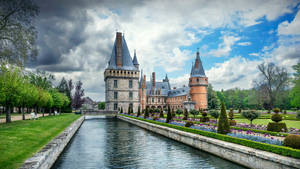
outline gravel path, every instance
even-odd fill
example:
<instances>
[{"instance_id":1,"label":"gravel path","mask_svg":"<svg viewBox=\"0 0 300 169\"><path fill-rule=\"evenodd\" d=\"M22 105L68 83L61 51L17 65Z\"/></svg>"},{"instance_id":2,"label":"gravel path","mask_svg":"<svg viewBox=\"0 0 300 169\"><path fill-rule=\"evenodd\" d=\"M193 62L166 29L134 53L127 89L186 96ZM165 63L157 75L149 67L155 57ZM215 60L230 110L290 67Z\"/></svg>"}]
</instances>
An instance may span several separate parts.
<instances>
[{"instance_id":1,"label":"gravel path","mask_svg":"<svg viewBox=\"0 0 300 169\"><path fill-rule=\"evenodd\" d=\"M22 120L22 115L19 115L15 116L11 116L11 120L13 121ZM0 123L5 123L6 121L5 117L0 119ZM30 119L31 115L29 114L25 114L25 119ZM39 114L36 116L41 117L42 117L42 114ZM45 116L48 116L48 114L45 114Z\"/></svg>"}]
</instances>

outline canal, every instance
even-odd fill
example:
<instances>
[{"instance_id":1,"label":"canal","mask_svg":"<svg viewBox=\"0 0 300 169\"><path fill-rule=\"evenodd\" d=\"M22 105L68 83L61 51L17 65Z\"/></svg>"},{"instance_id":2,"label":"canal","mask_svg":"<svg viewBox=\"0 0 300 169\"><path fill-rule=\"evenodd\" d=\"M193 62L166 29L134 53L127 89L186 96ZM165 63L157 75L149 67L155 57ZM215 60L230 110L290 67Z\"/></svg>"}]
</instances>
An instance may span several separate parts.
<instances>
[{"instance_id":1,"label":"canal","mask_svg":"<svg viewBox=\"0 0 300 169\"><path fill-rule=\"evenodd\" d=\"M83 123L81 127L70 142L52 168L55 169L87 169L110 168L213 168L232 169L243 168L243 167L212 155L159 135L148 131L131 124L118 119L108 118L98 118L96 119L88 119Z\"/></svg>"}]
</instances>

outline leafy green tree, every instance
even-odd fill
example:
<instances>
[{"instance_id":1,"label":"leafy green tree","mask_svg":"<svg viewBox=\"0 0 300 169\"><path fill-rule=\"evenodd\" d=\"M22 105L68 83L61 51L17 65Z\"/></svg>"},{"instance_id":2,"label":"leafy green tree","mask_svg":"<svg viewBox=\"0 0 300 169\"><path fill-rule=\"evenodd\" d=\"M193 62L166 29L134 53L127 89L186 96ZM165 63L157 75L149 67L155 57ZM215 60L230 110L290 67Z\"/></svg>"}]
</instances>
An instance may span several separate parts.
<instances>
[{"instance_id":1,"label":"leafy green tree","mask_svg":"<svg viewBox=\"0 0 300 169\"><path fill-rule=\"evenodd\" d=\"M185 107L184 112L184 116L183 120L187 120L189 115L189 113L187 109Z\"/></svg>"},{"instance_id":2,"label":"leafy green tree","mask_svg":"<svg viewBox=\"0 0 300 169\"><path fill-rule=\"evenodd\" d=\"M161 108L160 111L160 116L158 117L163 118L164 118L163 108Z\"/></svg>"},{"instance_id":3,"label":"leafy green tree","mask_svg":"<svg viewBox=\"0 0 300 169\"><path fill-rule=\"evenodd\" d=\"M294 86L291 91L290 93L291 101L290 100L291 105L295 107L300 108L300 63L297 63L299 64L293 66L293 69L297 72L295 73L294 74L294 78L293 80Z\"/></svg>"},{"instance_id":4,"label":"leafy green tree","mask_svg":"<svg viewBox=\"0 0 300 169\"><path fill-rule=\"evenodd\" d=\"M99 102L98 105L98 109L103 110L105 109L105 102Z\"/></svg>"},{"instance_id":5,"label":"leafy green tree","mask_svg":"<svg viewBox=\"0 0 300 169\"><path fill-rule=\"evenodd\" d=\"M177 109L175 113L179 116L184 113L183 112L181 109Z\"/></svg>"},{"instance_id":6,"label":"leafy green tree","mask_svg":"<svg viewBox=\"0 0 300 169\"><path fill-rule=\"evenodd\" d=\"M249 120L250 122L250 126L252 126L252 121L258 118L260 115L257 111L251 110L249 111L244 111L242 112L242 116Z\"/></svg>"},{"instance_id":7,"label":"leafy green tree","mask_svg":"<svg viewBox=\"0 0 300 169\"><path fill-rule=\"evenodd\" d=\"M21 87L23 83L23 79L21 75L21 71L20 68L12 66L6 65L8 66L3 66L1 67L0 86L0 104L6 107L6 123L10 123L11 121L11 114L13 111L13 107L17 106L22 98L21 99L20 94L22 89Z\"/></svg>"},{"instance_id":8,"label":"leafy green tree","mask_svg":"<svg viewBox=\"0 0 300 169\"><path fill-rule=\"evenodd\" d=\"M220 114L219 111L215 110L211 110L210 109L209 114L216 119L216 123L218 124L218 118Z\"/></svg>"},{"instance_id":9,"label":"leafy green tree","mask_svg":"<svg viewBox=\"0 0 300 169\"><path fill-rule=\"evenodd\" d=\"M44 71L38 70L38 69L34 72L30 72L29 75L29 80L31 84L35 85L35 86L45 90L48 90L52 88L52 84L54 80L55 80L54 75L48 73Z\"/></svg>"},{"instance_id":10,"label":"leafy green tree","mask_svg":"<svg viewBox=\"0 0 300 169\"><path fill-rule=\"evenodd\" d=\"M53 101L53 108L56 110L58 110L63 106L64 102L64 101L61 94L55 89L51 89L53 90L50 90L50 93L52 97Z\"/></svg>"},{"instance_id":11,"label":"leafy green tree","mask_svg":"<svg viewBox=\"0 0 300 169\"><path fill-rule=\"evenodd\" d=\"M145 110L144 117L145 119L149 117L149 111L147 106Z\"/></svg>"},{"instance_id":12,"label":"leafy green tree","mask_svg":"<svg viewBox=\"0 0 300 169\"><path fill-rule=\"evenodd\" d=\"M207 93L208 105L208 109L217 109L219 106L219 102L220 102L215 91L214 91L212 86L210 83L207 88Z\"/></svg>"},{"instance_id":13,"label":"leafy green tree","mask_svg":"<svg viewBox=\"0 0 300 169\"><path fill-rule=\"evenodd\" d=\"M219 117L217 132L221 134L226 134L230 132L230 127L227 116L226 109L224 102L221 103L221 108L220 119Z\"/></svg>"},{"instance_id":14,"label":"leafy green tree","mask_svg":"<svg viewBox=\"0 0 300 169\"><path fill-rule=\"evenodd\" d=\"M194 117L195 120L196 118L196 116L199 115L199 111L198 111L194 109L192 110L190 110L190 115L191 113Z\"/></svg>"},{"instance_id":15,"label":"leafy green tree","mask_svg":"<svg viewBox=\"0 0 300 169\"><path fill-rule=\"evenodd\" d=\"M1 0L0 3L0 62L7 61L11 63L16 63L20 65L26 61L28 57L33 57L37 56L37 49L35 44L37 32L36 31L33 22L34 18L36 18L39 12L39 8L36 4L34 0Z\"/></svg>"},{"instance_id":16,"label":"leafy green tree","mask_svg":"<svg viewBox=\"0 0 300 169\"><path fill-rule=\"evenodd\" d=\"M60 93L64 93L68 98L70 102L69 101L69 105L64 106L63 109L64 112L71 112L72 110L71 99L72 101L72 91L74 87L73 84L72 79L68 81L63 77L58 86L56 87ZM105 105L104 106L105 108Z\"/></svg>"}]
</instances>

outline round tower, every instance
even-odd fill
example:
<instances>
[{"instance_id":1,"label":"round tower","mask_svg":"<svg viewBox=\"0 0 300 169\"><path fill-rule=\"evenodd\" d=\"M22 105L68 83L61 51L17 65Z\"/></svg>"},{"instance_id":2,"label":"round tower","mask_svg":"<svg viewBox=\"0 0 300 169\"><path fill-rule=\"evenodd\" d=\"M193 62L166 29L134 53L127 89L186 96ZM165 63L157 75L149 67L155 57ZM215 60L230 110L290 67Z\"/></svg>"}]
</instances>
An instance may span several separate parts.
<instances>
[{"instance_id":1,"label":"round tower","mask_svg":"<svg viewBox=\"0 0 300 169\"><path fill-rule=\"evenodd\" d=\"M195 109L207 109L207 93L208 79L205 74L202 64L201 59L200 61L199 51L197 51L196 56L195 64L192 65L192 68L190 76L189 81L190 92L191 100L195 102Z\"/></svg>"}]
</instances>

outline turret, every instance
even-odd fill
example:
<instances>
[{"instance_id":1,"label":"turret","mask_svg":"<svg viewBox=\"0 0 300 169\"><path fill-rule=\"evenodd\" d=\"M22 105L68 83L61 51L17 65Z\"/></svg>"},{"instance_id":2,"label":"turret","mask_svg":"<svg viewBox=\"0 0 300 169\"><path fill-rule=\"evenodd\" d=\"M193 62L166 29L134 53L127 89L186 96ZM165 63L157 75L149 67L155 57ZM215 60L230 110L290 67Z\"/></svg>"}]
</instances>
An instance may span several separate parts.
<instances>
[{"instance_id":1,"label":"turret","mask_svg":"<svg viewBox=\"0 0 300 169\"><path fill-rule=\"evenodd\" d=\"M199 51L197 51L196 55L195 64L192 65L191 73L190 76L189 80L190 94L192 101L193 101L197 104L195 104L195 109L199 109L199 108L203 109L207 109L207 93L208 79L205 74L200 57Z\"/></svg>"},{"instance_id":2,"label":"turret","mask_svg":"<svg viewBox=\"0 0 300 169\"><path fill-rule=\"evenodd\" d=\"M139 69L139 65L136 54L136 50L134 50L134 54L133 63L136 68Z\"/></svg>"}]
</instances>

